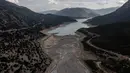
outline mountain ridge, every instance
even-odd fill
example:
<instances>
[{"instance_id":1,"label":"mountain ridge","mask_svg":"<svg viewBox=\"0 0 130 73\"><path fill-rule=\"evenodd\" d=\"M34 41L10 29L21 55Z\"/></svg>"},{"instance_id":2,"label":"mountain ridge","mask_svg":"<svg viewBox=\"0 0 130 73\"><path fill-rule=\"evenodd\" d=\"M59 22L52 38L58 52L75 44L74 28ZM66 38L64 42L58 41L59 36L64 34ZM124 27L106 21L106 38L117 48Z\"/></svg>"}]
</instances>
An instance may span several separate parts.
<instances>
[{"instance_id":1,"label":"mountain ridge","mask_svg":"<svg viewBox=\"0 0 130 73\"><path fill-rule=\"evenodd\" d=\"M86 8L82 8L78 7L76 8L66 8L61 10L56 13L56 15L65 16L71 17L74 18L88 18L97 16L100 15L96 13L90 9Z\"/></svg>"},{"instance_id":2,"label":"mountain ridge","mask_svg":"<svg viewBox=\"0 0 130 73\"><path fill-rule=\"evenodd\" d=\"M97 9L94 10L95 12L101 15L105 15L113 12L117 10L119 7L113 7L109 8Z\"/></svg>"},{"instance_id":3,"label":"mountain ridge","mask_svg":"<svg viewBox=\"0 0 130 73\"><path fill-rule=\"evenodd\" d=\"M113 23L122 22L130 21L130 17L129 19L130 15L129 13L130 9L130 1L127 1L125 4L114 12L111 13L103 16L99 16L91 19L85 22L85 23L89 23L94 25L98 25L109 24Z\"/></svg>"},{"instance_id":4,"label":"mountain ridge","mask_svg":"<svg viewBox=\"0 0 130 73\"><path fill-rule=\"evenodd\" d=\"M35 25L40 26L42 28L48 28L54 26L59 25L65 22L73 22L77 20L67 17L63 16L65 17L54 15L50 14L52 15L46 15L34 12L29 9L25 7L16 5L17 4L12 3L2 0L0 3L0 8L1 14L0 21L1 19L0 29L4 30L12 28L21 28L22 25L22 29L24 27L31 27ZM13 24L11 25L15 27L12 27L9 25ZM11 22L14 20L15 20L15 22ZM60 20L60 21L57 20L61 19ZM55 20L57 21L54 21Z\"/></svg>"},{"instance_id":5,"label":"mountain ridge","mask_svg":"<svg viewBox=\"0 0 130 73\"><path fill-rule=\"evenodd\" d=\"M47 14L57 14L55 13L59 11L57 10L46 10L48 11L43 11L38 13Z\"/></svg>"}]
</instances>

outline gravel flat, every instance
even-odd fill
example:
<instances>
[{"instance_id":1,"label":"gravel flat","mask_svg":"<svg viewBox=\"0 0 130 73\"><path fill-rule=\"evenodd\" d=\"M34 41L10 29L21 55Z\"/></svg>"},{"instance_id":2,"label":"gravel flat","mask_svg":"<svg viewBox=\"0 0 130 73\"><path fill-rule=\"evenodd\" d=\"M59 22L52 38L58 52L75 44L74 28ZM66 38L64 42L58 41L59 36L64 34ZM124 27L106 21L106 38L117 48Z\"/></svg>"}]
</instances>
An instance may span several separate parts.
<instances>
[{"instance_id":1,"label":"gravel flat","mask_svg":"<svg viewBox=\"0 0 130 73\"><path fill-rule=\"evenodd\" d=\"M79 41L79 39L75 36L63 36L61 37L53 35L48 38L48 39L41 42L42 43L42 47L46 48L44 49L47 54L53 59L53 61L49 68L47 69L46 73L91 73L91 72L90 68L86 66L82 60L81 61L80 57L83 51L82 46Z\"/></svg>"}]
</instances>

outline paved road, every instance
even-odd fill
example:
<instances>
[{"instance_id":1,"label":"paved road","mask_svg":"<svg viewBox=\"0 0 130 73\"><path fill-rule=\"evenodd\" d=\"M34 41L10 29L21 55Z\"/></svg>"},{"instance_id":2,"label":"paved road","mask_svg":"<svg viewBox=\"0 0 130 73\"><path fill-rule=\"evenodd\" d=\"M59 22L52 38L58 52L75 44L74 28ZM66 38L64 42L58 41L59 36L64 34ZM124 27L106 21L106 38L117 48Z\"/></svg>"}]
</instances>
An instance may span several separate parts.
<instances>
[{"instance_id":1,"label":"paved road","mask_svg":"<svg viewBox=\"0 0 130 73\"><path fill-rule=\"evenodd\" d=\"M79 41L76 36L65 36L61 37L51 36L51 37L46 40L47 41L42 41L43 46L42 47L46 48L44 49L47 54L54 60L50 66L47 70L46 73L91 73L91 70L84 64L85 63L81 61L83 60L80 60L81 53L83 52L82 46L81 45Z\"/></svg>"}]
</instances>

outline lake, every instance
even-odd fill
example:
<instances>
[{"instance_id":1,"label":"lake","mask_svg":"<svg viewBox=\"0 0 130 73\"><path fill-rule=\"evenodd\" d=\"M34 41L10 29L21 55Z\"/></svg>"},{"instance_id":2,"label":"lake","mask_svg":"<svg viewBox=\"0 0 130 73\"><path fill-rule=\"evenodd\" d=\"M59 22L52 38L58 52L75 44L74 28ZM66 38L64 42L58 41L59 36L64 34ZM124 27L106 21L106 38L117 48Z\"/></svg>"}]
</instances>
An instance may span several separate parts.
<instances>
[{"instance_id":1,"label":"lake","mask_svg":"<svg viewBox=\"0 0 130 73\"><path fill-rule=\"evenodd\" d=\"M86 24L82 23L83 22L87 20L88 19L77 19L78 22L69 23L65 23L64 25L57 28L49 31L48 33L57 33L55 34L60 36L69 35L75 35L77 33L75 33L78 29L83 28L88 28L90 27Z\"/></svg>"}]
</instances>

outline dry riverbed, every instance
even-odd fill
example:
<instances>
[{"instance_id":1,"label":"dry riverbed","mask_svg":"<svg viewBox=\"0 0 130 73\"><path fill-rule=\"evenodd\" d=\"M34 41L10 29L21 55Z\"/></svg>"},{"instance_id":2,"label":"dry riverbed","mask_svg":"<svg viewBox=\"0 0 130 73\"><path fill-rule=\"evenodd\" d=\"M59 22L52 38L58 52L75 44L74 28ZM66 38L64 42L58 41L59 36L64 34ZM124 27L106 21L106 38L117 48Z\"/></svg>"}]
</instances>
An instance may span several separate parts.
<instances>
[{"instance_id":1,"label":"dry riverbed","mask_svg":"<svg viewBox=\"0 0 130 73\"><path fill-rule=\"evenodd\" d=\"M44 49L43 49L53 60L52 64L50 66L47 70L46 73L92 73L90 68L86 65L82 59L86 57L85 55L88 54L86 55L91 55L89 56L91 57L87 56L87 59L91 58L95 59L97 58L93 55L89 53L91 52L85 53L84 52L83 47L81 43L80 42L79 36L75 36L71 35L67 36L60 36L52 35L50 36L46 39L42 39L41 42L41 44Z\"/></svg>"}]
</instances>

